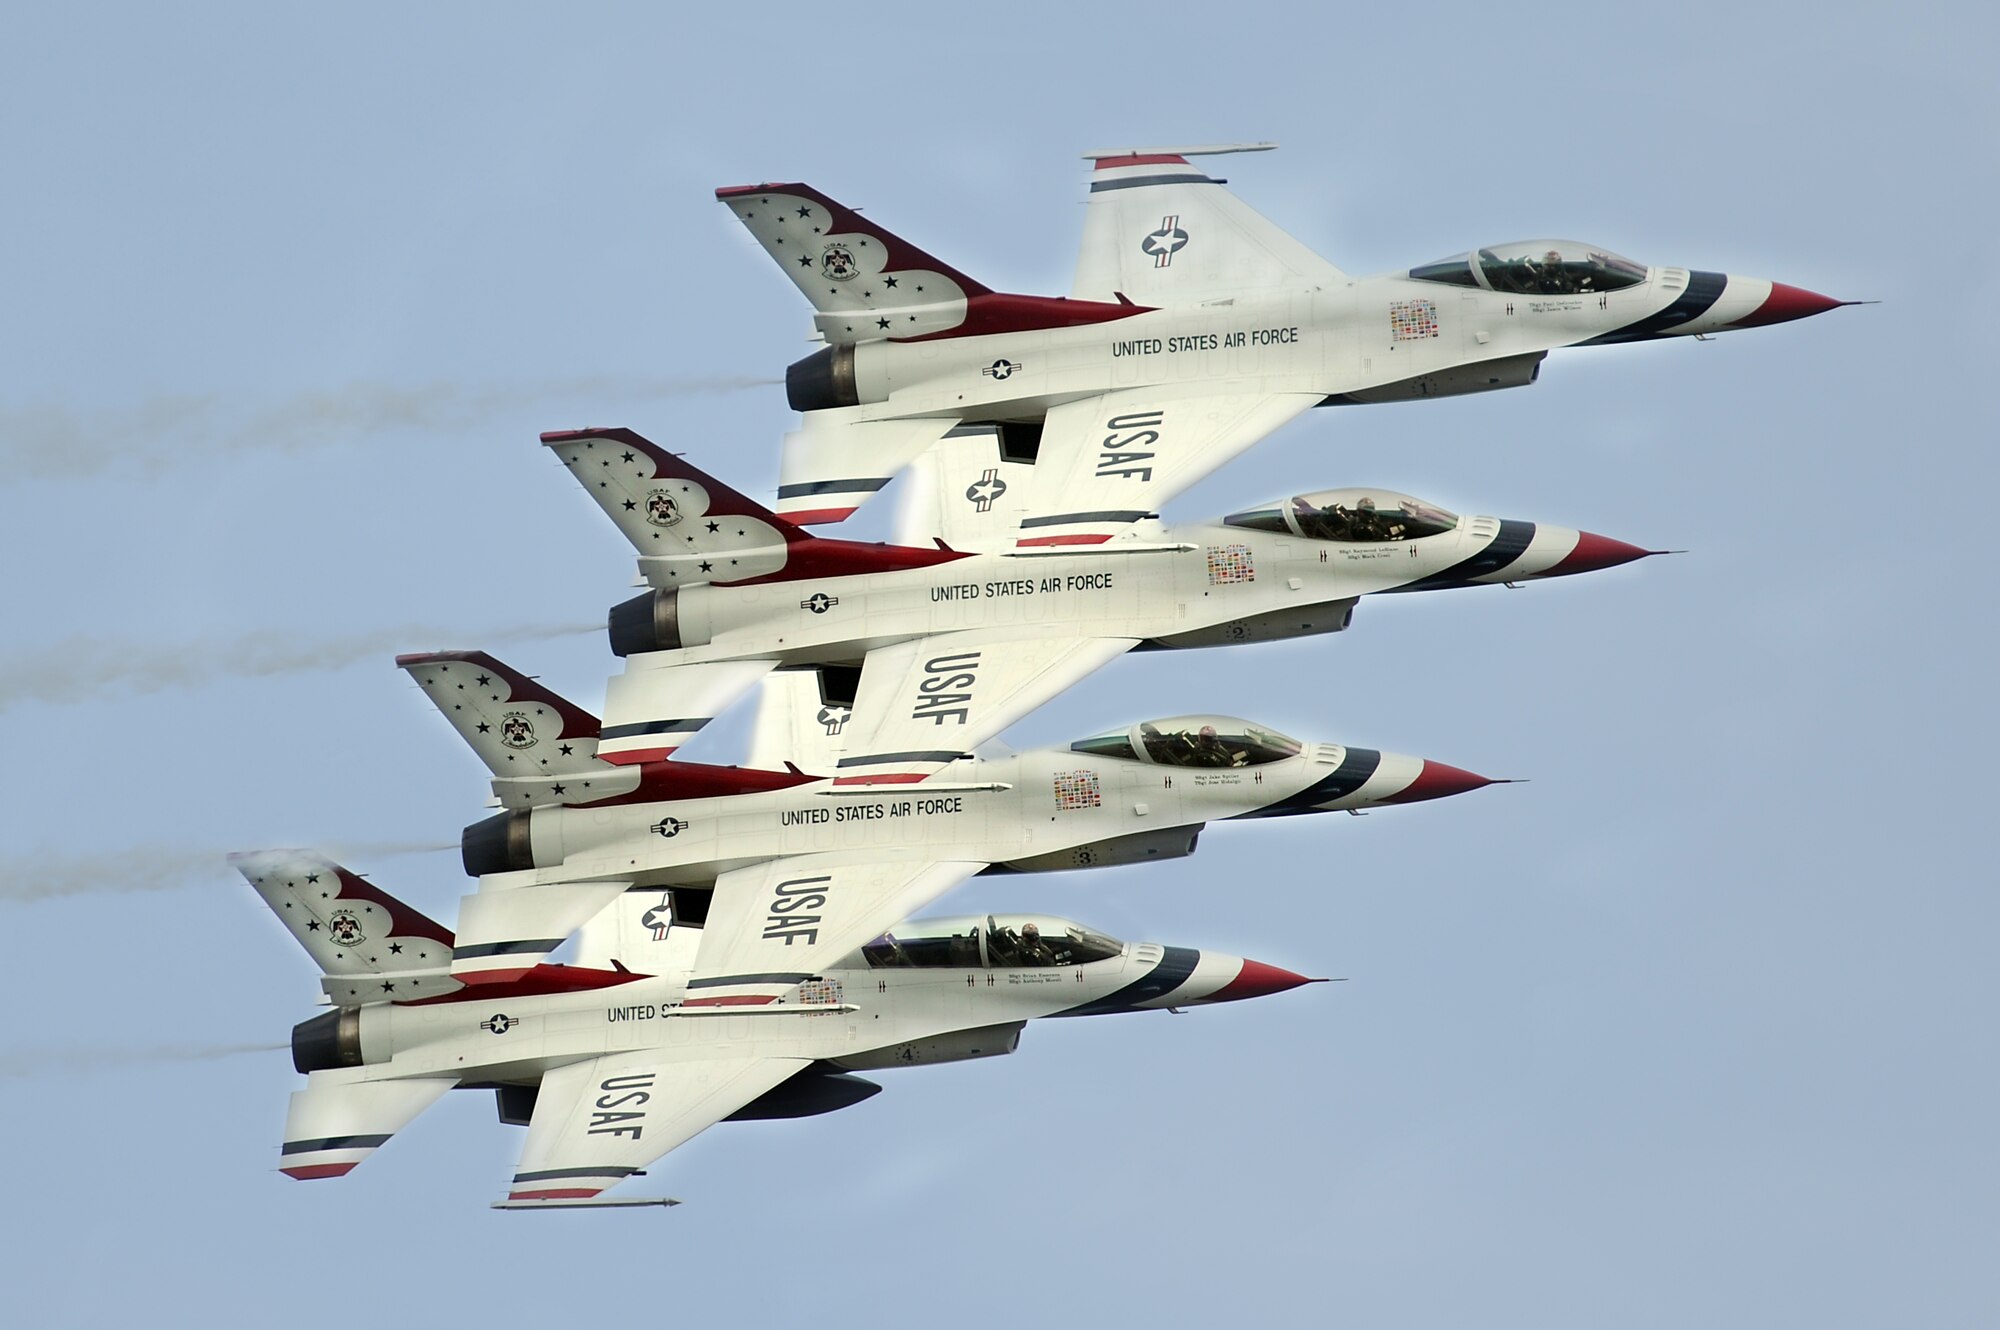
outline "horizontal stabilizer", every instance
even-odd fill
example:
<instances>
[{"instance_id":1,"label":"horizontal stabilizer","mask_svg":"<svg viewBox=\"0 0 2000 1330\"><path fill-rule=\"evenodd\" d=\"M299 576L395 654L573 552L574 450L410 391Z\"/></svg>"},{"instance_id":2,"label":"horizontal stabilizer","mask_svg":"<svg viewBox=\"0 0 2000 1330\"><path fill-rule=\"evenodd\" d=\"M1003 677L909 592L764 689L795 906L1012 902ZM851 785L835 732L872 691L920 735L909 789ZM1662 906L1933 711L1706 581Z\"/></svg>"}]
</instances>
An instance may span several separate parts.
<instances>
[{"instance_id":1,"label":"horizontal stabilizer","mask_svg":"<svg viewBox=\"0 0 2000 1330\"><path fill-rule=\"evenodd\" d=\"M781 446L778 512L794 523L817 524L844 521L890 482L904 467L958 425L956 417L865 421L857 419L853 407L808 411L801 429L786 433Z\"/></svg>"},{"instance_id":2,"label":"horizontal stabilizer","mask_svg":"<svg viewBox=\"0 0 2000 1330\"><path fill-rule=\"evenodd\" d=\"M669 652L647 652L627 656L625 670L607 681L606 718L598 751L610 762L629 764L666 759L777 666L774 660L744 660L675 665Z\"/></svg>"},{"instance_id":3,"label":"horizontal stabilizer","mask_svg":"<svg viewBox=\"0 0 2000 1330\"><path fill-rule=\"evenodd\" d=\"M457 1083L454 1077L368 1081L351 1079L350 1071L311 1072L306 1088L290 1095L280 1170L298 1180L344 1176Z\"/></svg>"},{"instance_id":4,"label":"horizontal stabilizer","mask_svg":"<svg viewBox=\"0 0 2000 1330\"><path fill-rule=\"evenodd\" d=\"M452 965L453 976L468 984L508 982L521 978L541 963L575 931L626 891L630 882L613 880L517 888L483 890L462 898Z\"/></svg>"},{"instance_id":5,"label":"horizontal stabilizer","mask_svg":"<svg viewBox=\"0 0 2000 1330\"><path fill-rule=\"evenodd\" d=\"M1105 161L1122 158L1175 156L1180 157L1204 156L1269 151L1280 146L1273 140L1241 143L1183 146L1141 147L1093 150L1083 154L1084 160Z\"/></svg>"},{"instance_id":6,"label":"horizontal stabilizer","mask_svg":"<svg viewBox=\"0 0 2000 1330\"><path fill-rule=\"evenodd\" d=\"M441 995L460 987L449 975L454 938L452 932L322 855L300 850L271 850L230 855L230 861L323 970L323 988L334 1004L345 1006Z\"/></svg>"}]
</instances>

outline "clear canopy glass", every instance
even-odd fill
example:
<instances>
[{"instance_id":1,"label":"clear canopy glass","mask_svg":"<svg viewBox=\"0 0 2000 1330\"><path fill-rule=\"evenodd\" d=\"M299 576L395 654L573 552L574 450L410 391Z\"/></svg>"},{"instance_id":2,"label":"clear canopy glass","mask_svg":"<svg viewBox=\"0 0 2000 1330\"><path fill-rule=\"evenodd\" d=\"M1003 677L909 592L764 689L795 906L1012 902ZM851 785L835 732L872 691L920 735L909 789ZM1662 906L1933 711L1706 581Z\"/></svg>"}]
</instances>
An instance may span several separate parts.
<instances>
[{"instance_id":1,"label":"clear canopy glass","mask_svg":"<svg viewBox=\"0 0 2000 1330\"><path fill-rule=\"evenodd\" d=\"M1051 916L1011 914L955 917L911 921L863 946L857 959L853 957L834 968L1039 968L1085 964L1122 955L1124 943L1070 920Z\"/></svg>"},{"instance_id":2,"label":"clear canopy glass","mask_svg":"<svg viewBox=\"0 0 2000 1330\"><path fill-rule=\"evenodd\" d=\"M1351 544L1410 540L1449 532L1457 527L1459 518L1453 513L1405 494L1379 489L1350 488L1317 492L1294 497L1276 505L1234 514L1224 519L1226 525L1298 535L1305 538Z\"/></svg>"},{"instance_id":3,"label":"clear canopy glass","mask_svg":"<svg viewBox=\"0 0 2000 1330\"><path fill-rule=\"evenodd\" d=\"M1412 268L1407 274L1413 279L1521 295L1595 294L1633 286L1647 279L1648 267L1601 248L1569 240L1543 239L1499 245Z\"/></svg>"},{"instance_id":4,"label":"clear canopy glass","mask_svg":"<svg viewBox=\"0 0 2000 1330\"><path fill-rule=\"evenodd\" d=\"M1235 717L1199 715L1149 721L1072 743L1072 751L1166 766L1197 768L1234 768L1260 765L1297 756L1304 746L1297 740Z\"/></svg>"}]
</instances>

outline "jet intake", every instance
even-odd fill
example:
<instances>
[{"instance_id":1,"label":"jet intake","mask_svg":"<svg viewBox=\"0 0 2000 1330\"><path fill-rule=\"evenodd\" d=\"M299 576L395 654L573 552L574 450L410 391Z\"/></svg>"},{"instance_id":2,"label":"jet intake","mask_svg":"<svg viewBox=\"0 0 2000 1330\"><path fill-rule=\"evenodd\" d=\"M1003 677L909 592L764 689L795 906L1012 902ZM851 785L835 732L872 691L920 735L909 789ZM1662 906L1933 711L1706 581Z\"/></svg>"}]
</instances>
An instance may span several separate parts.
<instances>
[{"instance_id":1,"label":"jet intake","mask_svg":"<svg viewBox=\"0 0 2000 1330\"><path fill-rule=\"evenodd\" d=\"M1146 641L1137 649L1147 650L1195 648L1279 640L1344 631L1349 626L1357 598L1346 598L1297 608L1271 611L1224 623Z\"/></svg>"},{"instance_id":2,"label":"jet intake","mask_svg":"<svg viewBox=\"0 0 2000 1330\"><path fill-rule=\"evenodd\" d=\"M652 651L675 650L690 644L682 642L678 604L679 588L649 591L613 607L608 614L608 635L613 653L621 658Z\"/></svg>"},{"instance_id":3,"label":"jet intake","mask_svg":"<svg viewBox=\"0 0 2000 1330\"><path fill-rule=\"evenodd\" d=\"M849 1070L880 1070L901 1066L928 1065L1009 1054L1016 1051L1024 1021L950 1032L860 1053L835 1060L832 1065Z\"/></svg>"},{"instance_id":4,"label":"jet intake","mask_svg":"<svg viewBox=\"0 0 2000 1330\"><path fill-rule=\"evenodd\" d=\"M295 1069L302 1074L318 1071L363 1065L360 1029L361 1012L354 1007L325 1012L293 1027L291 1045Z\"/></svg>"},{"instance_id":5,"label":"jet intake","mask_svg":"<svg viewBox=\"0 0 2000 1330\"><path fill-rule=\"evenodd\" d=\"M1197 846L1200 826L1172 828L1129 834L1011 861L986 870L1030 872L1059 871L1079 868L1120 866L1191 855Z\"/></svg>"},{"instance_id":6,"label":"jet intake","mask_svg":"<svg viewBox=\"0 0 2000 1330\"><path fill-rule=\"evenodd\" d=\"M1330 396L1321 405L1358 404L1419 400L1427 398L1468 394L1530 385L1538 379L1540 362L1547 356L1546 350L1446 368L1379 386Z\"/></svg>"},{"instance_id":7,"label":"jet intake","mask_svg":"<svg viewBox=\"0 0 2000 1330\"><path fill-rule=\"evenodd\" d=\"M530 837L531 811L514 811L499 814L466 827L461 838L462 864L467 875L477 877L488 874L526 870L536 867Z\"/></svg>"},{"instance_id":8,"label":"jet intake","mask_svg":"<svg viewBox=\"0 0 2000 1330\"><path fill-rule=\"evenodd\" d=\"M855 368L855 351L851 345L830 346L788 366L786 373L787 401L792 410L800 412L859 405Z\"/></svg>"}]
</instances>

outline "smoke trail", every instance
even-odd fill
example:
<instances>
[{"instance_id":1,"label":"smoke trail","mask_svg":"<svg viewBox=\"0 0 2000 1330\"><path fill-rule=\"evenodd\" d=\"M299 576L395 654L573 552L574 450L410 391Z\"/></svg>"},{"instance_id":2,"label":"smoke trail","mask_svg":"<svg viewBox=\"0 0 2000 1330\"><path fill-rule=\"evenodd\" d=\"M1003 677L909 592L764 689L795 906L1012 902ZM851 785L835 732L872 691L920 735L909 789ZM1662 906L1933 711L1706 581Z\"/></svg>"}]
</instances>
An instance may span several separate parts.
<instances>
[{"instance_id":1,"label":"smoke trail","mask_svg":"<svg viewBox=\"0 0 2000 1330\"><path fill-rule=\"evenodd\" d=\"M269 1053L288 1049L287 1043L164 1045L115 1049L80 1049L74 1048L0 1051L0 1079L18 1079L40 1075L85 1073L111 1069L136 1063L204 1061L250 1053Z\"/></svg>"},{"instance_id":2,"label":"smoke trail","mask_svg":"<svg viewBox=\"0 0 2000 1330\"><path fill-rule=\"evenodd\" d=\"M172 687L199 685L223 677L252 677L338 668L414 646L446 642L534 640L603 631L602 619L587 623L512 626L470 633L429 625L405 626L329 640L313 640L275 631L173 645L139 644L76 636L46 648L0 658L0 711L23 702L71 703L116 690L141 694Z\"/></svg>"},{"instance_id":3,"label":"smoke trail","mask_svg":"<svg viewBox=\"0 0 2000 1330\"><path fill-rule=\"evenodd\" d=\"M96 892L109 893L143 892L173 889L209 881L238 880L225 857L231 847L144 847L87 855L47 851L12 855L0 862L0 903L29 902ZM408 855L459 850L458 842L343 841L322 850L342 863Z\"/></svg>"},{"instance_id":4,"label":"smoke trail","mask_svg":"<svg viewBox=\"0 0 2000 1330\"><path fill-rule=\"evenodd\" d=\"M508 413L565 409L586 410L605 397L656 399L772 387L783 380L741 376L630 376L602 375L474 388L445 382L412 387L357 383L340 390L311 392L245 414L245 405L220 395L159 395L125 411L88 419L57 403L0 408L0 477L39 479L83 476L113 466L151 470L256 451L290 452L365 441L371 433L395 429L451 430L476 425Z\"/></svg>"}]
</instances>

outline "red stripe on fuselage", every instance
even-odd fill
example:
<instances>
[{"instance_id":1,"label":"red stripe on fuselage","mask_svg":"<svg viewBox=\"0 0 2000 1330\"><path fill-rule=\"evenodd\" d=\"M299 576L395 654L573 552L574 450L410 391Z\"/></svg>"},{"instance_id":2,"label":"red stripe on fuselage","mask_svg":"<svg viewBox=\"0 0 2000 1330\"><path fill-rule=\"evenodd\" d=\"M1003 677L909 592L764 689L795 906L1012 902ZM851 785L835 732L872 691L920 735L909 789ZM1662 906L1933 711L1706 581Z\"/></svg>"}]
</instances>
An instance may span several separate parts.
<instances>
[{"instance_id":1,"label":"red stripe on fuselage","mask_svg":"<svg viewBox=\"0 0 2000 1330\"><path fill-rule=\"evenodd\" d=\"M1026 538L1017 541L1017 547L1046 546L1091 545L1107 542L1113 537L1109 534L1097 535L1073 535Z\"/></svg>"},{"instance_id":2,"label":"red stripe on fuselage","mask_svg":"<svg viewBox=\"0 0 2000 1330\"><path fill-rule=\"evenodd\" d=\"M296 1179L307 1180L343 1176L356 1166L356 1162L285 1166L280 1171Z\"/></svg>"},{"instance_id":3,"label":"red stripe on fuselage","mask_svg":"<svg viewBox=\"0 0 2000 1330\"><path fill-rule=\"evenodd\" d=\"M1170 154L1134 155L1096 158L1094 170L1102 170L1132 166L1171 165L1187 166L1191 164L1182 156Z\"/></svg>"},{"instance_id":4,"label":"red stripe on fuselage","mask_svg":"<svg viewBox=\"0 0 2000 1330\"><path fill-rule=\"evenodd\" d=\"M682 1004L685 1007L710 1006L732 1006L765 1005L777 1001L776 995L725 995L689 999Z\"/></svg>"},{"instance_id":5,"label":"red stripe on fuselage","mask_svg":"<svg viewBox=\"0 0 2000 1330\"><path fill-rule=\"evenodd\" d=\"M586 1199L598 1195L604 1188L553 1188L524 1191L510 1191L508 1200L531 1200Z\"/></svg>"}]
</instances>

